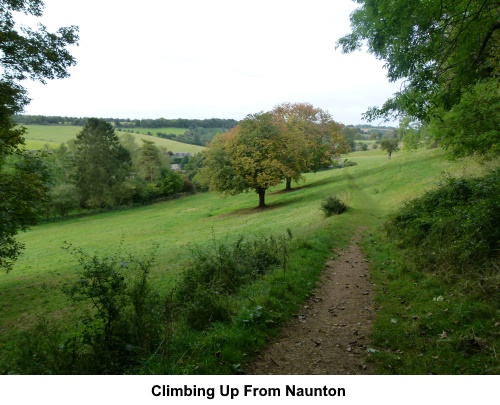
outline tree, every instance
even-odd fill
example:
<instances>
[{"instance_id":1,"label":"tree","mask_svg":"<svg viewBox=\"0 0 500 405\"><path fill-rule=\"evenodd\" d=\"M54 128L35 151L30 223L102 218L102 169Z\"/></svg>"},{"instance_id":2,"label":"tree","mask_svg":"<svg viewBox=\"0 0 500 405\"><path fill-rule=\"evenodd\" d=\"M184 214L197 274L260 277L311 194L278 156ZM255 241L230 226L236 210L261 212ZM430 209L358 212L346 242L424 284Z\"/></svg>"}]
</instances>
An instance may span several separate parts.
<instances>
[{"instance_id":1,"label":"tree","mask_svg":"<svg viewBox=\"0 0 500 405\"><path fill-rule=\"evenodd\" d=\"M401 89L381 107L370 108L365 114L365 118L372 120L380 117L388 119L404 116L426 122L445 113L461 102L463 95L471 91L477 83L486 80L493 80L498 83L497 77L491 62L498 54L498 48L494 45L498 41L500 30L500 8L497 0L483 0L479 1L463 0L450 1L434 0L419 1L393 0L356 0L361 6L352 13L350 17L352 32L338 40L337 44L346 54L360 48L366 43L369 52L386 62L387 74L390 81L402 81Z\"/></svg>"},{"instance_id":2,"label":"tree","mask_svg":"<svg viewBox=\"0 0 500 405\"><path fill-rule=\"evenodd\" d=\"M271 112L275 115L283 134L283 147L285 151L283 161L286 177L286 189L290 191L292 179L296 181L301 178L301 173L318 170L330 166L334 157L349 150L349 144L341 131L341 125L335 122L329 113L308 103L282 103L274 108Z\"/></svg>"},{"instance_id":3,"label":"tree","mask_svg":"<svg viewBox=\"0 0 500 405\"><path fill-rule=\"evenodd\" d=\"M157 146L152 141L142 140L143 144L141 150L138 161L139 170L142 176L150 183L154 183L160 177L160 173L162 164L160 156L160 152Z\"/></svg>"},{"instance_id":4,"label":"tree","mask_svg":"<svg viewBox=\"0 0 500 405\"><path fill-rule=\"evenodd\" d=\"M36 222L39 207L47 199L48 183L48 175L43 165L36 156L23 153L24 137L25 128L17 126L11 117L20 113L29 102L26 90L19 83L26 79L31 79L44 83L50 79L68 77L67 69L76 63L74 59L66 49L68 45L76 44L78 40L77 28L73 26L60 28L56 33L49 33L42 24L36 30L16 25L12 14L16 12L38 17L42 16L43 2L39 0L0 0L0 197L0 267L9 270L24 246L15 240L16 234ZM17 155L16 164L12 165L8 163L8 155Z\"/></svg>"},{"instance_id":5,"label":"tree","mask_svg":"<svg viewBox=\"0 0 500 405\"><path fill-rule=\"evenodd\" d=\"M26 230L30 226L35 224L43 209L48 198L47 194L50 188L50 174L42 159L35 155L23 154L13 157L14 163L9 164L7 169L4 164L0 173L0 268L10 270L25 245L15 240L16 233Z\"/></svg>"},{"instance_id":6,"label":"tree","mask_svg":"<svg viewBox=\"0 0 500 405\"><path fill-rule=\"evenodd\" d=\"M381 149L386 151L388 154L389 159L391 159L392 153L398 151L399 149L399 144L398 139L394 138L384 138L381 142Z\"/></svg>"},{"instance_id":7,"label":"tree","mask_svg":"<svg viewBox=\"0 0 500 405\"><path fill-rule=\"evenodd\" d=\"M79 205L80 198L78 194L78 190L74 184L63 183L53 187L50 191L50 201L48 205L50 209L55 211L59 215L63 217L69 212L73 209L77 208Z\"/></svg>"},{"instance_id":8,"label":"tree","mask_svg":"<svg viewBox=\"0 0 500 405\"><path fill-rule=\"evenodd\" d=\"M130 171L131 161L130 153L120 143L114 131L113 126L104 120L95 118L89 118L83 130L77 134L76 141L76 184L80 194L82 205L93 208L110 207L116 205L120 198L115 193L126 179Z\"/></svg>"},{"instance_id":9,"label":"tree","mask_svg":"<svg viewBox=\"0 0 500 405\"><path fill-rule=\"evenodd\" d=\"M355 150L356 146L355 140L358 133L357 129L353 127L344 126L341 130L348 143L351 150Z\"/></svg>"},{"instance_id":10,"label":"tree","mask_svg":"<svg viewBox=\"0 0 500 405\"><path fill-rule=\"evenodd\" d=\"M184 183L182 176L178 173L172 170L167 168L163 168L161 172L161 179L162 177L160 188L161 186L161 193L167 196L182 192L183 191Z\"/></svg>"},{"instance_id":11,"label":"tree","mask_svg":"<svg viewBox=\"0 0 500 405\"><path fill-rule=\"evenodd\" d=\"M468 91L462 94L459 102L447 111L443 111L439 118L431 121L430 130L435 139L445 148L449 149L454 157L462 157L477 154L484 158L489 159L498 156L500 151L500 84L499 80L500 74L500 31L492 40L491 53L487 65L492 71L491 77L479 81Z\"/></svg>"},{"instance_id":12,"label":"tree","mask_svg":"<svg viewBox=\"0 0 500 405\"><path fill-rule=\"evenodd\" d=\"M200 170L199 179L212 190L233 195L247 191L253 190L259 195L259 208L265 207L265 194L267 189L280 183L286 176L288 170L284 163L286 151L283 147L285 141L284 136L271 113L257 113L246 117L238 126L223 134L216 136L205 152L205 158L204 167Z\"/></svg>"}]
</instances>

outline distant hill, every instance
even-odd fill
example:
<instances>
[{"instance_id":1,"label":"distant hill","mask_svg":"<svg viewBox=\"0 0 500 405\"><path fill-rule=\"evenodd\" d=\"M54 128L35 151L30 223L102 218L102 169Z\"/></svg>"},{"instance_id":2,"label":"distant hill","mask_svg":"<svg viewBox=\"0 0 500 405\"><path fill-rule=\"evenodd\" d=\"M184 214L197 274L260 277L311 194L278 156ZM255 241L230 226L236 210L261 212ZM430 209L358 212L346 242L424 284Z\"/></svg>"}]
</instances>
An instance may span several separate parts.
<instances>
[{"instance_id":1,"label":"distant hill","mask_svg":"<svg viewBox=\"0 0 500 405\"><path fill-rule=\"evenodd\" d=\"M41 149L46 145L53 149L57 148L61 144L76 138L77 133L81 131L83 127L71 125L24 125L27 129L25 136L27 148L31 150ZM183 152L197 153L204 149L202 146L183 143L170 139L165 139L148 135L141 133L134 133L130 131L116 131L118 136L126 132L130 132L140 146L142 139L153 141L158 146L163 146L168 150L174 153ZM171 130L178 130L175 127Z\"/></svg>"},{"instance_id":2,"label":"distant hill","mask_svg":"<svg viewBox=\"0 0 500 405\"><path fill-rule=\"evenodd\" d=\"M205 119L168 119L162 118L154 119L102 118L113 125L117 131L122 131L139 134L144 134L192 145L205 146L211 141L216 134L221 133L237 125L238 121L231 119L221 119L217 118ZM13 118L17 124L22 125L58 126L63 127L83 127L88 119L87 117L48 116L37 115L15 115Z\"/></svg>"}]
</instances>

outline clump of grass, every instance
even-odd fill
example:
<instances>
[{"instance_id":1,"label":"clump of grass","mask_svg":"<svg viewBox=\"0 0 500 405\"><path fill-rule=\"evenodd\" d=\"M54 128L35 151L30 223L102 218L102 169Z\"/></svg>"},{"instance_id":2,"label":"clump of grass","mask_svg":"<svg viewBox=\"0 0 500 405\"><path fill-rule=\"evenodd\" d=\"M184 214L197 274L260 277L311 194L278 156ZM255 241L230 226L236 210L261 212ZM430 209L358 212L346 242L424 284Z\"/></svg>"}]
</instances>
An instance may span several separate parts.
<instances>
[{"instance_id":1,"label":"clump of grass","mask_svg":"<svg viewBox=\"0 0 500 405\"><path fill-rule=\"evenodd\" d=\"M323 199L321 203L321 208L326 218L334 215L338 215L344 213L348 208L346 204L341 197L337 196L328 196Z\"/></svg>"}]
</instances>

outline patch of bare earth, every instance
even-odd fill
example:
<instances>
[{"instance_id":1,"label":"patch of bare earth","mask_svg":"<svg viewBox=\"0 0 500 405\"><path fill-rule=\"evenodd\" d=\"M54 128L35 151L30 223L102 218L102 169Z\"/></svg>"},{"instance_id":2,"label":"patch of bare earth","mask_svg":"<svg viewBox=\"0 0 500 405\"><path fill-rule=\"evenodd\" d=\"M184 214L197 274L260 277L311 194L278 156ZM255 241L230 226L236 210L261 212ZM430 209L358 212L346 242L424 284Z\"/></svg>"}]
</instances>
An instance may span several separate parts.
<instances>
[{"instance_id":1,"label":"patch of bare earth","mask_svg":"<svg viewBox=\"0 0 500 405\"><path fill-rule=\"evenodd\" d=\"M355 236L350 245L326 263L326 268L316 289L297 315L280 333L278 337L256 356L255 360L246 366L245 373L258 375L273 374L284 375L288 374L311 375L317 374L326 375L371 374L373 370L366 359L371 323L374 316L373 286L369 279L369 265L362 255L358 244L359 236Z\"/></svg>"}]
</instances>

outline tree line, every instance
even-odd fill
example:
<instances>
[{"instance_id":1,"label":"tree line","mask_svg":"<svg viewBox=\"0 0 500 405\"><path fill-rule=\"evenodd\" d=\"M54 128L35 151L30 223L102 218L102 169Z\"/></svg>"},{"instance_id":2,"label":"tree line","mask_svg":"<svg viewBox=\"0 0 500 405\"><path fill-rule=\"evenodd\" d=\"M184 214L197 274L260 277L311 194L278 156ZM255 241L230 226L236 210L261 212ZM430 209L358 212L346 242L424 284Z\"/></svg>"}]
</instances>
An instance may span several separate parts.
<instances>
[{"instance_id":1,"label":"tree line","mask_svg":"<svg viewBox=\"0 0 500 405\"><path fill-rule=\"evenodd\" d=\"M119 206L150 202L162 197L167 197L183 191L193 191L193 186L188 179L170 168L173 157L173 153L155 145L152 141L142 140L142 145L138 145L131 134L125 133L119 138L116 134L112 125L102 119L90 118L75 140L62 145L54 151L45 150L41 159L48 173L49 185L45 207L45 215L56 215L63 216L74 209L107 209Z\"/></svg>"},{"instance_id":2,"label":"tree line","mask_svg":"<svg viewBox=\"0 0 500 405\"><path fill-rule=\"evenodd\" d=\"M180 128L200 128L209 129L214 128L225 129L229 129L237 125L238 121L231 119L221 119L217 118L203 119L182 119L184 118L171 119L159 118L157 119L103 118L104 121L111 123L118 128L163 128L167 127ZM16 123L22 125L67 125L84 126L89 118L85 117L51 116L17 114L12 117Z\"/></svg>"},{"instance_id":3,"label":"tree line","mask_svg":"<svg viewBox=\"0 0 500 405\"><path fill-rule=\"evenodd\" d=\"M161 138L174 140L178 142L195 145L204 146L210 143L213 138L218 134L226 130L223 128L212 128L192 127L182 134L167 133L159 131L154 134ZM153 136L153 133L148 131L147 134ZM123 130L120 127L119 131Z\"/></svg>"}]
</instances>

